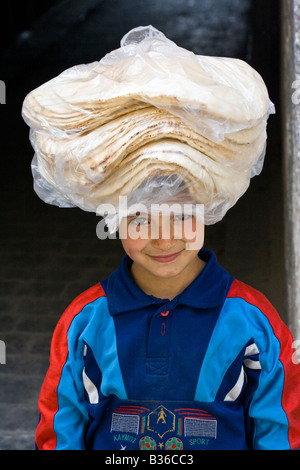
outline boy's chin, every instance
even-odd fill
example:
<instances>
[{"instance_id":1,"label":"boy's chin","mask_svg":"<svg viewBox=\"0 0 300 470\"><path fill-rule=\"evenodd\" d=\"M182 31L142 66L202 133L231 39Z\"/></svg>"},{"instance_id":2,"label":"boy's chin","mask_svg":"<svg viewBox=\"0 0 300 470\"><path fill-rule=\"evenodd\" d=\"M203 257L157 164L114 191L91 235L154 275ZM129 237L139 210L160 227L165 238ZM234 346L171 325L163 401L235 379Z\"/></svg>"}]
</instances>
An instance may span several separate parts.
<instances>
[{"instance_id":1,"label":"boy's chin","mask_svg":"<svg viewBox=\"0 0 300 470\"><path fill-rule=\"evenodd\" d=\"M184 268L182 267L173 266L167 265L159 265L156 270L151 273L155 275L155 277L163 279L167 279L178 276Z\"/></svg>"}]
</instances>

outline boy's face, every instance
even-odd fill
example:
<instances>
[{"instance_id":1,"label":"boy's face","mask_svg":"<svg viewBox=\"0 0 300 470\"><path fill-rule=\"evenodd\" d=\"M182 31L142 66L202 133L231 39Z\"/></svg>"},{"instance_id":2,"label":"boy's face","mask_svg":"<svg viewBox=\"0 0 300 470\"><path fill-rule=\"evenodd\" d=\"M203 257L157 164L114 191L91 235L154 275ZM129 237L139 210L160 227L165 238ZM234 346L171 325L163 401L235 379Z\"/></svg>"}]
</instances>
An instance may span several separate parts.
<instances>
[{"instance_id":1,"label":"boy's face","mask_svg":"<svg viewBox=\"0 0 300 470\"><path fill-rule=\"evenodd\" d=\"M150 274L158 278L170 278L184 273L187 268L198 259L197 255L199 250L202 248L204 240L204 226L203 222L193 216L178 216L157 214L156 216L143 214L122 218L119 230L120 236L124 250L133 261L139 268L141 274L145 269L148 275Z\"/></svg>"}]
</instances>

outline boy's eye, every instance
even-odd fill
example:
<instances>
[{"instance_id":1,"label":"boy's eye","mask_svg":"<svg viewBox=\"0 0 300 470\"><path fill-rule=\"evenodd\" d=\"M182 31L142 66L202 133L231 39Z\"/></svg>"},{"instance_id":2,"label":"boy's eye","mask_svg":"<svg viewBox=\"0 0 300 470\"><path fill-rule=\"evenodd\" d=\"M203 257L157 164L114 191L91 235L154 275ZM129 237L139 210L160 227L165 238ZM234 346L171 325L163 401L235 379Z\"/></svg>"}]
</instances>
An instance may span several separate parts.
<instances>
[{"instance_id":1,"label":"boy's eye","mask_svg":"<svg viewBox=\"0 0 300 470\"><path fill-rule=\"evenodd\" d=\"M174 215L174 222L179 221L181 221L189 219L192 217L192 214L181 214L177 215Z\"/></svg>"},{"instance_id":2,"label":"boy's eye","mask_svg":"<svg viewBox=\"0 0 300 470\"><path fill-rule=\"evenodd\" d=\"M138 217L134 219L130 222L133 223L135 225L145 225L149 223L149 222L148 218L144 217Z\"/></svg>"}]
</instances>

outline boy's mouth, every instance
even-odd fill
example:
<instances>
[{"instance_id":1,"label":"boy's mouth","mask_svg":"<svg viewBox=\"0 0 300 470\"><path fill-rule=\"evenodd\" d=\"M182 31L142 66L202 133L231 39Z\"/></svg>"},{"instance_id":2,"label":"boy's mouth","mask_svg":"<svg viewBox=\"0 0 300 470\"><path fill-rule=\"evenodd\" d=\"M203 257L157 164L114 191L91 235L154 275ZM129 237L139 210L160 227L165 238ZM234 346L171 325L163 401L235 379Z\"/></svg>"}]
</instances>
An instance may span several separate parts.
<instances>
[{"instance_id":1,"label":"boy's mouth","mask_svg":"<svg viewBox=\"0 0 300 470\"><path fill-rule=\"evenodd\" d=\"M174 260L180 255L181 251L179 251L179 252L166 255L161 255L155 256L149 255L152 259L159 262L164 263L170 262Z\"/></svg>"}]
</instances>

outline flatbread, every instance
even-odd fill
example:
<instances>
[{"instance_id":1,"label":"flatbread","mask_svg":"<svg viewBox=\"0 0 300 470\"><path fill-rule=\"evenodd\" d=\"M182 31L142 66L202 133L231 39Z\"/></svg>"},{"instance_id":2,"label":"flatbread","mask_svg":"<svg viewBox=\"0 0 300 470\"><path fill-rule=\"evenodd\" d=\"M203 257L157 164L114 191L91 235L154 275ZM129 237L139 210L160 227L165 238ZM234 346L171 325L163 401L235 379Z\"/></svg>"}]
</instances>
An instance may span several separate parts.
<instances>
[{"instance_id":1,"label":"flatbread","mask_svg":"<svg viewBox=\"0 0 300 470\"><path fill-rule=\"evenodd\" d=\"M209 224L218 221L246 190L252 176L260 171L265 152L267 119L273 108L263 79L253 68L239 59L199 56L178 46L152 27L145 27L143 40L130 42L138 28L124 37L120 48L106 55L101 61L72 67L28 94L23 102L22 115L31 129L31 141L35 151L33 166L37 193L45 200L66 207L73 204L89 211L96 211L100 203L118 204L119 196L138 194L138 188L161 175L174 177L184 182L194 201L204 204ZM174 185L174 197L178 186Z\"/></svg>"},{"instance_id":2,"label":"flatbread","mask_svg":"<svg viewBox=\"0 0 300 470\"><path fill-rule=\"evenodd\" d=\"M30 126L53 134L70 136L76 133L90 130L128 112L146 107L150 104L158 108L167 110L180 117L203 134L218 141L227 133L250 127L268 114L270 106L267 89L260 75L250 66L242 60L220 57L198 56L181 48L162 35L153 41L145 40L133 50L129 51L122 47L106 56L99 62L72 67L28 94L23 103L23 117Z\"/></svg>"}]
</instances>

